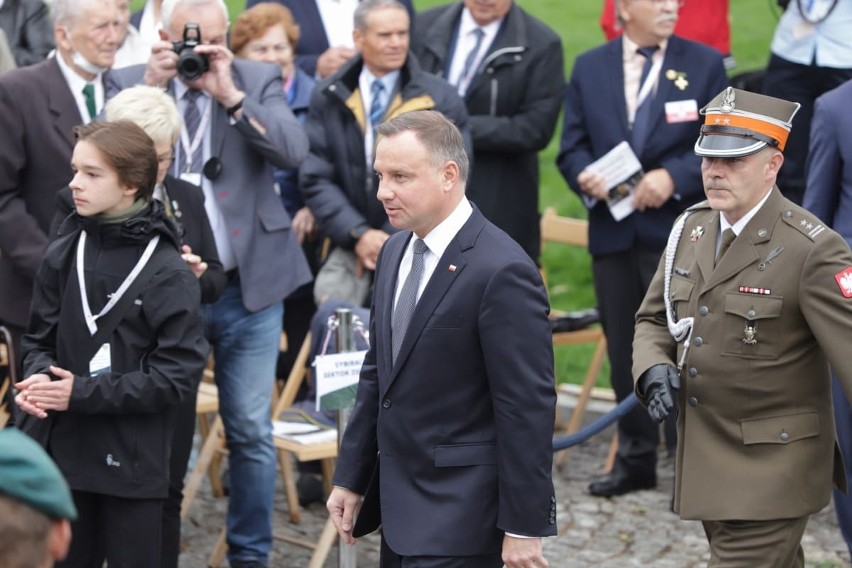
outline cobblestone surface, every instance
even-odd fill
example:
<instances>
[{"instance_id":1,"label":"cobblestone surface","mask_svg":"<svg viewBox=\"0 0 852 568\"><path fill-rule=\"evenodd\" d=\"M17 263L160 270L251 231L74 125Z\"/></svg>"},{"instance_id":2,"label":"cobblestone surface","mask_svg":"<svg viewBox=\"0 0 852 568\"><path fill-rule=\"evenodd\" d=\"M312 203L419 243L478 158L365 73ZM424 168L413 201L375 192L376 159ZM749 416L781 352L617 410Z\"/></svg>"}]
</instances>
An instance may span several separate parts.
<instances>
[{"instance_id":1,"label":"cobblestone surface","mask_svg":"<svg viewBox=\"0 0 852 568\"><path fill-rule=\"evenodd\" d=\"M709 552L700 523L680 521L669 509L673 483L673 465L670 459L662 457L658 469L659 483L657 489L638 492L611 499L594 498L587 493L586 487L600 472L606 457L611 433L605 433L574 449L562 472L554 472L557 501L558 537L545 539L545 555L553 568L696 568L706 566ZM181 568L199 568L207 565L207 559L224 521L226 499L213 497L206 482L184 525ZM803 540L807 566L811 568L839 568L852 566L846 546L841 537L833 511L830 507L811 518ZM275 527L277 533L313 540L319 536L327 517L324 507L315 504L303 510L302 521L297 526L289 522L286 504L281 489L276 502ZM298 568L307 567L311 551L277 540L269 563L272 568ZM374 567L378 565L378 537L372 536L360 540L357 546L359 567ZM337 567L337 549L333 548L325 567Z\"/></svg>"}]
</instances>

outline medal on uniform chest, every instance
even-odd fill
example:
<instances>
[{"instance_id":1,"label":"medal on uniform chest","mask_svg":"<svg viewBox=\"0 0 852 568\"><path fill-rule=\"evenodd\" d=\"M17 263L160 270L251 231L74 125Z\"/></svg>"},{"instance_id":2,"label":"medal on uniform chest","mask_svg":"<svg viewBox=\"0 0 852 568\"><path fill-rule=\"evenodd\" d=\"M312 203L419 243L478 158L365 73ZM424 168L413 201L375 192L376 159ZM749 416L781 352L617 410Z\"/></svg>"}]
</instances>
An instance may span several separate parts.
<instances>
[{"instance_id":1,"label":"medal on uniform chest","mask_svg":"<svg viewBox=\"0 0 852 568\"><path fill-rule=\"evenodd\" d=\"M747 320L744 329L744 335L742 339L742 342L747 345L756 345L757 341L756 336L757 331L756 327L756 323Z\"/></svg>"},{"instance_id":2,"label":"medal on uniform chest","mask_svg":"<svg viewBox=\"0 0 852 568\"><path fill-rule=\"evenodd\" d=\"M677 71L673 69L668 69L665 74L665 76L668 80L672 81L676 88L682 91L688 87L689 83L686 77L686 73L681 71Z\"/></svg>"},{"instance_id":3,"label":"medal on uniform chest","mask_svg":"<svg viewBox=\"0 0 852 568\"><path fill-rule=\"evenodd\" d=\"M696 242L704 233L704 231L703 227L699 225L695 227L692 231L690 235L690 239L692 242Z\"/></svg>"}]
</instances>

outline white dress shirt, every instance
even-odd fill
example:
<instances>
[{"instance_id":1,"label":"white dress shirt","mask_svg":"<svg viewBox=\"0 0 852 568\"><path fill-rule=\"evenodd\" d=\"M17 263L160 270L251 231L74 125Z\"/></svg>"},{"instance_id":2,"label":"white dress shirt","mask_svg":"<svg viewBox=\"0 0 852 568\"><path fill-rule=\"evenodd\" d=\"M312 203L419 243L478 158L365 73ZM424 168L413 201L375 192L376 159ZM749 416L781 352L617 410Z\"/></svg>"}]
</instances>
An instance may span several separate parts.
<instances>
[{"instance_id":1,"label":"white dress shirt","mask_svg":"<svg viewBox=\"0 0 852 568\"><path fill-rule=\"evenodd\" d=\"M352 35L353 27L354 12L360 0L316 0L317 5L327 38L329 46L333 47L338 46L353 48L354 44ZM304 3L311 0L298 0Z\"/></svg>"},{"instance_id":2,"label":"white dress shirt","mask_svg":"<svg viewBox=\"0 0 852 568\"><path fill-rule=\"evenodd\" d=\"M103 85L102 74L99 74L90 82L79 75L69 66L66 63L59 52L56 52L54 56L74 98L78 108L83 124L88 124L91 120L83 91L84 87L89 83L93 84L94 88L95 106L96 114L100 113L103 108L105 95Z\"/></svg>"},{"instance_id":3,"label":"white dress shirt","mask_svg":"<svg viewBox=\"0 0 852 568\"><path fill-rule=\"evenodd\" d=\"M499 30L504 18L492 22L485 26L479 26L472 17L469 10L465 7L462 11L457 38L447 80L458 89L460 96L464 96L471 81L476 75L476 71L483 60ZM460 76L465 66L465 62L471 50L475 47L476 39L474 32L479 27L484 33L480 48L473 61L467 77L460 82Z\"/></svg>"}]
</instances>

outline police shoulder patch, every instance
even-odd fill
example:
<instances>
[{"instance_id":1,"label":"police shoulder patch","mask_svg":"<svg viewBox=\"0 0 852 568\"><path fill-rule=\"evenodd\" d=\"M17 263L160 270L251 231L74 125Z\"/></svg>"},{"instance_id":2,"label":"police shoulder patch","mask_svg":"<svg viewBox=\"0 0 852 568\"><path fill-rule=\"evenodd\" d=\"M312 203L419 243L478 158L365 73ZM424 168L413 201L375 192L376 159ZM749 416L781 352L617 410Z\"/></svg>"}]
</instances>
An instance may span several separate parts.
<instances>
[{"instance_id":1,"label":"police shoulder patch","mask_svg":"<svg viewBox=\"0 0 852 568\"><path fill-rule=\"evenodd\" d=\"M814 241L822 235L828 228L818 219L804 210L794 210L786 210L782 212L782 219L788 225L796 229L811 240Z\"/></svg>"}]
</instances>

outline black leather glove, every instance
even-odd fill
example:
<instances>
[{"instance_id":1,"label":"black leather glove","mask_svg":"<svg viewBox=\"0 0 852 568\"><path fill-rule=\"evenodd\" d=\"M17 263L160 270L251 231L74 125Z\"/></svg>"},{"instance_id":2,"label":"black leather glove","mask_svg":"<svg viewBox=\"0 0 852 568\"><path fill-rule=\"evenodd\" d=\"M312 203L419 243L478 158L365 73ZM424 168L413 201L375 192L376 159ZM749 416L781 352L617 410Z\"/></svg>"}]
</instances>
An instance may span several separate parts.
<instances>
[{"instance_id":1,"label":"black leather glove","mask_svg":"<svg viewBox=\"0 0 852 568\"><path fill-rule=\"evenodd\" d=\"M676 398L676 392L680 387L679 375L675 368L667 364L657 364L646 370L640 377L638 383L647 403L647 409L650 416L658 422L662 422L670 413L675 406Z\"/></svg>"}]
</instances>

